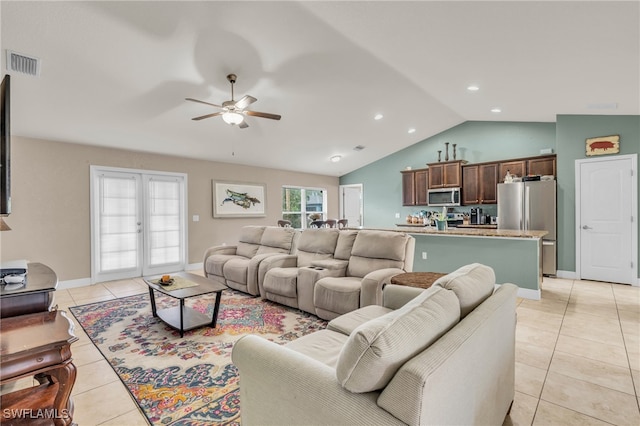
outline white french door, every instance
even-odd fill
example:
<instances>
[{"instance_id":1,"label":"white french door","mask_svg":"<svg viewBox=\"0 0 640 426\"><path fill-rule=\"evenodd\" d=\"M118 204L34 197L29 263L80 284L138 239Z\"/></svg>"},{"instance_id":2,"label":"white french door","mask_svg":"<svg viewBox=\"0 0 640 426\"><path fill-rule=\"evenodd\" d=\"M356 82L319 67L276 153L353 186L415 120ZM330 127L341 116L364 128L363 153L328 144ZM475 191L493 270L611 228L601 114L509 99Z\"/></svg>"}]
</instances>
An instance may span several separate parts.
<instances>
[{"instance_id":1,"label":"white french door","mask_svg":"<svg viewBox=\"0 0 640 426\"><path fill-rule=\"evenodd\" d=\"M339 213L340 219L347 219L349 227L359 227L364 225L363 220L363 184L351 184L349 185L340 185L339 189L340 193Z\"/></svg>"},{"instance_id":2,"label":"white french door","mask_svg":"<svg viewBox=\"0 0 640 426\"><path fill-rule=\"evenodd\" d=\"M183 270L186 262L186 197L185 193L186 179L185 174L168 174L157 172L125 170L91 166L92 267L92 282L98 282L158 274Z\"/></svg>"}]
</instances>

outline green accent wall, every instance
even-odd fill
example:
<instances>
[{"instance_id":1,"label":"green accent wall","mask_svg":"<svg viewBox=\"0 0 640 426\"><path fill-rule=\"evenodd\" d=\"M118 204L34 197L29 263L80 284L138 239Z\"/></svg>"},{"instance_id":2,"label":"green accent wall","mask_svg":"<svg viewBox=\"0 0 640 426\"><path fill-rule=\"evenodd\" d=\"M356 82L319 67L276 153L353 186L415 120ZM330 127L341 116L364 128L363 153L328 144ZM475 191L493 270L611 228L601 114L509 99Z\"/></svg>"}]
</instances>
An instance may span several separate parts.
<instances>
[{"instance_id":1,"label":"green accent wall","mask_svg":"<svg viewBox=\"0 0 640 426\"><path fill-rule=\"evenodd\" d=\"M558 209L558 271L575 272L575 160L586 158L585 139L592 137L620 134L620 154L640 153L640 116L558 115L556 123L500 122L466 122L433 136L341 177L340 185L362 183L364 190L364 225L368 228L388 228L404 221L406 216L421 210L438 210L424 206L402 207L400 171L409 166L415 169L426 167L426 163L437 162L437 150L441 150L444 161L445 142L449 142L449 155L452 160L452 144L457 143L457 158L474 163L540 155L540 149L551 148L557 153ZM495 214L495 207L482 206L490 214ZM461 206L456 211L469 211L471 206ZM513 266L510 273L517 274L517 266ZM396 213L400 215L399 219L394 218Z\"/></svg>"},{"instance_id":2,"label":"green accent wall","mask_svg":"<svg viewBox=\"0 0 640 426\"><path fill-rule=\"evenodd\" d=\"M558 227L558 261L559 269L567 271L575 271L576 267L575 246L576 233L575 178L575 160L587 158L586 153L586 139L601 136L620 135L620 150L619 155L634 154L640 154L640 116L604 116L582 115L558 115L556 129L558 197L558 223L563 225ZM639 181L638 187L640 193L640 176L635 176ZM640 252L637 261L640 262Z\"/></svg>"}]
</instances>

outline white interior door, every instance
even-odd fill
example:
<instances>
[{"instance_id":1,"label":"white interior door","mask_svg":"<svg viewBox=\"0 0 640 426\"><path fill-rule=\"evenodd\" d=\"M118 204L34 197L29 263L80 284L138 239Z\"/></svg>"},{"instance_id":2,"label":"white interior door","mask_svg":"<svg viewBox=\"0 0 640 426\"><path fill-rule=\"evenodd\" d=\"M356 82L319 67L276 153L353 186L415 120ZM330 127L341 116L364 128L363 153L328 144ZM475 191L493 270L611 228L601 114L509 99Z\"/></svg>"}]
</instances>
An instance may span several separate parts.
<instances>
[{"instance_id":1,"label":"white interior door","mask_svg":"<svg viewBox=\"0 0 640 426\"><path fill-rule=\"evenodd\" d=\"M130 278L183 270L186 262L186 216L185 176L177 174L143 173L91 166L92 265L92 282L98 282Z\"/></svg>"},{"instance_id":2,"label":"white interior door","mask_svg":"<svg viewBox=\"0 0 640 426\"><path fill-rule=\"evenodd\" d=\"M359 227L364 225L363 208L363 184L353 184L351 185L340 185L339 192L340 190L340 219L347 219L349 227Z\"/></svg>"},{"instance_id":3,"label":"white interior door","mask_svg":"<svg viewBox=\"0 0 640 426\"><path fill-rule=\"evenodd\" d=\"M576 269L578 273L578 278L629 284L637 284L637 193L635 182L637 170L636 155L610 157L598 159L576 161L576 212L577 236L576 247L578 252Z\"/></svg>"}]
</instances>

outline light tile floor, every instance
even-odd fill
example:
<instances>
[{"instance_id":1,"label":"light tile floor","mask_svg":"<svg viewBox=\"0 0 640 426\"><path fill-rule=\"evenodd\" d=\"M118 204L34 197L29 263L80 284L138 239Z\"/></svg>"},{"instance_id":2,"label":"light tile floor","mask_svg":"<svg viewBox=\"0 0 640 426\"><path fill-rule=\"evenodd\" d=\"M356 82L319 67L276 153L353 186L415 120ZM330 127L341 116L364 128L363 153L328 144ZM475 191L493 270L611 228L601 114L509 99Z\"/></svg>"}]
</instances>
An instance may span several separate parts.
<instances>
[{"instance_id":1,"label":"light tile floor","mask_svg":"<svg viewBox=\"0 0 640 426\"><path fill-rule=\"evenodd\" d=\"M516 393L512 410L504 425L640 425L640 288L607 283L544 278L541 301L518 299L518 319L516 337ZM74 362L78 369L78 376L72 394L75 406L74 421L80 426L105 425L147 425L146 419L116 375L79 326L75 330L80 340L72 345ZM55 292L58 308L68 311L68 307L117 298L149 291L141 278L105 283Z\"/></svg>"}]
</instances>

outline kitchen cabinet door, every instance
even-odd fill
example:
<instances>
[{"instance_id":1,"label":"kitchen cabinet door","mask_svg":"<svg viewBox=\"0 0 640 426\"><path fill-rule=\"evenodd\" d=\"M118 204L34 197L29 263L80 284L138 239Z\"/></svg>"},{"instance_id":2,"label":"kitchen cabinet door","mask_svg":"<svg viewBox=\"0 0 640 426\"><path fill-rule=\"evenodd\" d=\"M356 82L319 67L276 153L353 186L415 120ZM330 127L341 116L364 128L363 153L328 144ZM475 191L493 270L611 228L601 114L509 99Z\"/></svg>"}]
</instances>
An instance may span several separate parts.
<instances>
[{"instance_id":1,"label":"kitchen cabinet door","mask_svg":"<svg viewBox=\"0 0 640 426\"><path fill-rule=\"evenodd\" d=\"M499 163L491 163L489 164L482 164L462 167L462 202L464 205L485 204L497 204L497 188Z\"/></svg>"},{"instance_id":2,"label":"kitchen cabinet door","mask_svg":"<svg viewBox=\"0 0 640 426\"><path fill-rule=\"evenodd\" d=\"M462 160L454 161L428 164L429 168L429 189L449 187L461 187L462 183Z\"/></svg>"},{"instance_id":3,"label":"kitchen cabinet door","mask_svg":"<svg viewBox=\"0 0 640 426\"><path fill-rule=\"evenodd\" d=\"M526 176L527 170L526 168L527 164L526 160L515 160L517 161L502 162L500 165L498 180L502 183L508 170L512 176L522 177Z\"/></svg>"},{"instance_id":4,"label":"kitchen cabinet door","mask_svg":"<svg viewBox=\"0 0 640 426\"><path fill-rule=\"evenodd\" d=\"M411 171L402 171L402 206L412 206L416 204L415 195L415 172Z\"/></svg>"},{"instance_id":5,"label":"kitchen cabinet door","mask_svg":"<svg viewBox=\"0 0 640 426\"><path fill-rule=\"evenodd\" d=\"M415 205L427 205L428 203L427 195L428 187L428 180L429 174L428 169L422 169L415 172Z\"/></svg>"},{"instance_id":6,"label":"kitchen cabinet door","mask_svg":"<svg viewBox=\"0 0 640 426\"><path fill-rule=\"evenodd\" d=\"M428 175L428 188L431 189L438 188L442 188L444 183L444 169L442 164L429 164Z\"/></svg>"},{"instance_id":7,"label":"kitchen cabinet door","mask_svg":"<svg viewBox=\"0 0 640 426\"><path fill-rule=\"evenodd\" d=\"M462 174L461 166L461 162L454 162L450 163L445 163L443 166L443 187L460 187L462 182L461 174Z\"/></svg>"},{"instance_id":8,"label":"kitchen cabinet door","mask_svg":"<svg viewBox=\"0 0 640 426\"><path fill-rule=\"evenodd\" d=\"M551 175L556 176L556 159L555 155L553 156L542 157L529 159L527 162L527 173L530 175Z\"/></svg>"},{"instance_id":9,"label":"kitchen cabinet door","mask_svg":"<svg viewBox=\"0 0 640 426\"><path fill-rule=\"evenodd\" d=\"M462 171L462 203L464 205L472 205L480 203L480 195L479 166L463 166Z\"/></svg>"},{"instance_id":10,"label":"kitchen cabinet door","mask_svg":"<svg viewBox=\"0 0 640 426\"><path fill-rule=\"evenodd\" d=\"M480 200L480 204L497 204L497 186L499 179L498 173L499 167L498 163L493 163L491 164L486 164L479 166Z\"/></svg>"}]
</instances>

